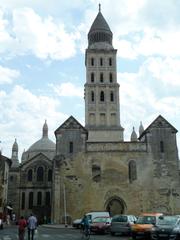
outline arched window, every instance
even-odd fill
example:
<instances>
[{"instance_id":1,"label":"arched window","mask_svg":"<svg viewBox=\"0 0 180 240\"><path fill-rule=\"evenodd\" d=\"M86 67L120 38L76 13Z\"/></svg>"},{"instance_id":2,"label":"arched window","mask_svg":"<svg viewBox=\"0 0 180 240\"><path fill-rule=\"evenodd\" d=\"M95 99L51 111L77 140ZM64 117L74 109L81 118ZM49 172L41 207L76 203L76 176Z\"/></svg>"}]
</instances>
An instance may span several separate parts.
<instances>
[{"instance_id":1,"label":"arched window","mask_svg":"<svg viewBox=\"0 0 180 240\"><path fill-rule=\"evenodd\" d=\"M28 172L28 181L32 181L32 170L31 168Z\"/></svg>"},{"instance_id":2,"label":"arched window","mask_svg":"<svg viewBox=\"0 0 180 240\"><path fill-rule=\"evenodd\" d=\"M138 179L137 178L137 174L136 165L136 162L132 160L129 162L129 180L131 184L134 180Z\"/></svg>"},{"instance_id":3,"label":"arched window","mask_svg":"<svg viewBox=\"0 0 180 240\"><path fill-rule=\"evenodd\" d=\"M109 66L112 66L112 58L109 58Z\"/></svg>"},{"instance_id":4,"label":"arched window","mask_svg":"<svg viewBox=\"0 0 180 240\"><path fill-rule=\"evenodd\" d=\"M73 142L69 142L69 153L73 153Z\"/></svg>"},{"instance_id":5,"label":"arched window","mask_svg":"<svg viewBox=\"0 0 180 240\"><path fill-rule=\"evenodd\" d=\"M25 209L25 192L22 192L22 196L21 207L22 210Z\"/></svg>"},{"instance_id":6,"label":"arched window","mask_svg":"<svg viewBox=\"0 0 180 240\"><path fill-rule=\"evenodd\" d=\"M114 94L111 90L110 97L110 101L113 102L114 100Z\"/></svg>"},{"instance_id":7,"label":"arched window","mask_svg":"<svg viewBox=\"0 0 180 240\"><path fill-rule=\"evenodd\" d=\"M91 58L91 66L94 66L94 58Z\"/></svg>"},{"instance_id":8,"label":"arched window","mask_svg":"<svg viewBox=\"0 0 180 240\"><path fill-rule=\"evenodd\" d=\"M50 168L48 171L48 180L49 182L52 181L52 170Z\"/></svg>"},{"instance_id":9,"label":"arched window","mask_svg":"<svg viewBox=\"0 0 180 240\"><path fill-rule=\"evenodd\" d=\"M91 91L91 101L94 102L94 91Z\"/></svg>"},{"instance_id":10,"label":"arched window","mask_svg":"<svg viewBox=\"0 0 180 240\"><path fill-rule=\"evenodd\" d=\"M50 192L46 192L45 199L45 205L48 206L50 205L51 201L50 196Z\"/></svg>"},{"instance_id":11,"label":"arched window","mask_svg":"<svg viewBox=\"0 0 180 240\"><path fill-rule=\"evenodd\" d=\"M30 192L29 195L29 209L32 209L33 205L33 192Z\"/></svg>"},{"instance_id":12,"label":"arched window","mask_svg":"<svg viewBox=\"0 0 180 240\"><path fill-rule=\"evenodd\" d=\"M113 80L113 74L111 72L109 75L109 80L112 84Z\"/></svg>"},{"instance_id":13,"label":"arched window","mask_svg":"<svg viewBox=\"0 0 180 240\"><path fill-rule=\"evenodd\" d=\"M100 93L100 101L104 102L105 97L104 96L104 92L102 90Z\"/></svg>"},{"instance_id":14,"label":"arched window","mask_svg":"<svg viewBox=\"0 0 180 240\"><path fill-rule=\"evenodd\" d=\"M100 58L100 66L103 66L103 58Z\"/></svg>"},{"instance_id":15,"label":"arched window","mask_svg":"<svg viewBox=\"0 0 180 240\"><path fill-rule=\"evenodd\" d=\"M94 73L91 73L91 82L94 82Z\"/></svg>"},{"instance_id":16,"label":"arched window","mask_svg":"<svg viewBox=\"0 0 180 240\"><path fill-rule=\"evenodd\" d=\"M104 80L104 78L103 73L100 73L100 82L103 82Z\"/></svg>"},{"instance_id":17,"label":"arched window","mask_svg":"<svg viewBox=\"0 0 180 240\"><path fill-rule=\"evenodd\" d=\"M43 181L44 177L44 172L43 167L38 167L37 172L37 181Z\"/></svg>"},{"instance_id":18,"label":"arched window","mask_svg":"<svg viewBox=\"0 0 180 240\"><path fill-rule=\"evenodd\" d=\"M37 195L37 205L39 205L39 207L42 203L42 192L38 192Z\"/></svg>"},{"instance_id":19,"label":"arched window","mask_svg":"<svg viewBox=\"0 0 180 240\"><path fill-rule=\"evenodd\" d=\"M160 152L163 153L164 153L164 142L162 141L160 141Z\"/></svg>"}]
</instances>

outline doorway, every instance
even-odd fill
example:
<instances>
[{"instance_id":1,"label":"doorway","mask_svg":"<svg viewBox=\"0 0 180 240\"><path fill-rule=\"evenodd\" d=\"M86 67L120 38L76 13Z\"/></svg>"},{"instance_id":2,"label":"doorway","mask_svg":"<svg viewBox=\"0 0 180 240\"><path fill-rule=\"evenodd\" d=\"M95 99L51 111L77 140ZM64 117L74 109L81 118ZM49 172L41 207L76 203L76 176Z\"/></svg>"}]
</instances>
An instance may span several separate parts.
<instances>
[{"instance_id":1,"label":"doorway","mask_svg":"<svg viewBox=\"0 0 180 240\"><path fill-rule=\"evenodd\" d=\"M106 206L106 210L109 212L111 217L117 214L123 214L125 213L126 205L125 203L121 198L117 197L114 197L110 198L107 202Z\"/></svg>"}]
</instances>

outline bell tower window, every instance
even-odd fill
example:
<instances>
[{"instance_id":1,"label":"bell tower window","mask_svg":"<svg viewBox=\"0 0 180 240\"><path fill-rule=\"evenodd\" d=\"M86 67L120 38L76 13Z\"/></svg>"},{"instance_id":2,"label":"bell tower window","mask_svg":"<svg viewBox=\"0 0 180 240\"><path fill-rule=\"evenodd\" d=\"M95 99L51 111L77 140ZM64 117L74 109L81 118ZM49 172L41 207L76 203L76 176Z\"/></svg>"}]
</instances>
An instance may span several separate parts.
<instances>
[{"instance_id":1,"label":"bell tower window","mask_svg":"<svg viewBox=\"0 0 180 240\"><path fill-rule=\"evenodd\" d=\"M94 66L94 58L91 58L91 66Z\"/></svg>"},{"instance_id":2,"label":"bell tower window","mask_svg":"<svg viewBox=\"0 0 180 240\"><path fill-rule=\"evenodd\" d=\"M104 80L104 78L103 73L100 73L100 82L103 82Z\"/></svg>"},{"instance_id":3,"label":"bell tower window","mask_svg":"<svg viewBox=\"0 0 180 240\"><path fill-rule=\"evenodd\" d=\"M109 66L112 66L112 58L109 58Z\"/></svg>"},{"instance_id":4,"label":"bell tower window","mask_svg":"<svg viewBox=\"0 0 180 240\"><path fill-rule=\"evenodd\" d=\"M100 58L100 66L103 66L103 58Z\"/></svg>"},{"instance_id":5,"label":"bell tower window","mask_svg":"<svg viewBox=\"0 0 180 240\"><path fill-rule=\"evenodd\" d=\"M105 96L104 98L104 93L105 92L101 91L100 96L100 101L103 102L104 102Z\"/></svg>"},{"instance_id":6,"label":"bell tower window","mask_svg":"<svg viewBox=\"0 0 180 240\"><path fill-rule=\"evenodd\" d=\"M113 80L113 76L111 72L109 75L109 80L112 84Z\"/></svg>"},{"instance_id":7,"label":"bell tower window","mask_svg":"<svg viewBox=\"0 0 180 240\"><path fill-rule=\"evenodd\" d=\"M114 93L112 91L110 94L110 101L113 102L114 100Z\"/></svg>"},{"instance_id":8,"label":"bell tower window","mask_svg":"<svg viewBox=\"0 0 180 240\"><path fill-rule=\"evenodd\" d=\"M95 99L94 98L94 92L92 90L91 95L91 100L93 103Z\"/></svg>"},{"instance_id":9,"label":"bell tower window","mask_svg":"<svg viewBox=\"0 0 180 240\"><path fill-rule=\"evenodd\" d=\"M91 82L94 82L94 73L91 73Z\"/></svg>"}]
</instances>

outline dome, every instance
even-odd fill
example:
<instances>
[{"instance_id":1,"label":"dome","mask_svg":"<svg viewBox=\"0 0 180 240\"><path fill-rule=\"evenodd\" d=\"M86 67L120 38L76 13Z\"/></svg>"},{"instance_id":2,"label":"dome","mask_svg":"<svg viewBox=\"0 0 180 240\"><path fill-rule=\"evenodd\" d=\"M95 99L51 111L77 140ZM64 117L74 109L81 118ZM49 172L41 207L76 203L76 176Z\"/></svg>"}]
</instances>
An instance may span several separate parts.
<instances>
[{"instance_id":1,"label":"dome","mask_svg":"<svg viewBox=\"0 0 180 240\"><path fill-rule=\"evenodd\" d=\"M54 142L52 141L47 137L42 137L42 138L33 144L28 150L29 152L33 152L38 151L38 152L45 151L55 151L56 146Z\"/></svg>"},{"instance_id":2,"label":"dome","mask_svg":"<svg viewBox=\"0 0 180 240\"><path fill-rule=\"evenodd\" d=\"M52 160L55 154L56 146L56 144L48 138L48 126L46 122L45 120L45 122L42 129L42 138L37 141L30 146L28 150L23 152L21 159L22 162L24 162L30 159L40 153L42 153L50 159Z\"/></svg>"}]
</instances>

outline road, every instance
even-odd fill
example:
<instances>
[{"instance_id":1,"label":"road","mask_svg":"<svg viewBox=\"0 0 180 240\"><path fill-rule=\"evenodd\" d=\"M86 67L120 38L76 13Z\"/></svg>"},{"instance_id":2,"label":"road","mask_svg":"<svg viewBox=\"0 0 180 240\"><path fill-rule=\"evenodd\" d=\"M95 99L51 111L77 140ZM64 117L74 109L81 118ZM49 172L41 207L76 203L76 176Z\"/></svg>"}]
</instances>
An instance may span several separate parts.
<instances>
[{"instance_id":1,"label":"road","mask_svg":"<svg viewBox=\"0 0 180 240\"><path fill-rule=\"evenodd\" d=\"M38 227L38 232L35 236L34 240L81 240L81 235L79 230L70 228L60 228L62 229L54 228L49 228L41 226ZM2 230L0 230L0 240L18 240L17 227L18 226L12 226L8 227L4 226L6 227ZM96 235L92 234L90 239L93 240L108 240L112 239L116 240L119 239L124 240L128 240L132 239L130 237L118 236L112 236L108 234L104 235ZM26 232L25 240L27 240L27 234Z\"/></svg>"}]
</instances>

